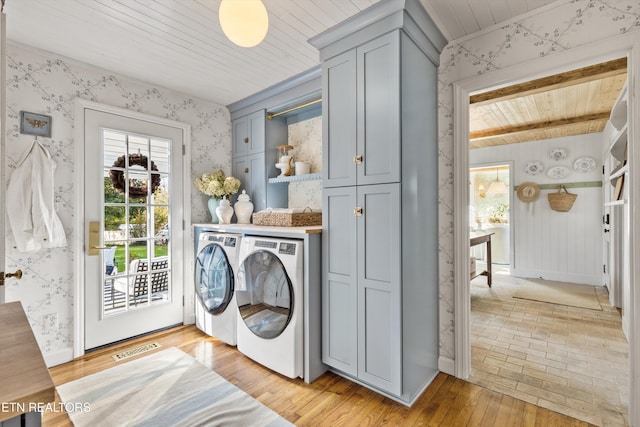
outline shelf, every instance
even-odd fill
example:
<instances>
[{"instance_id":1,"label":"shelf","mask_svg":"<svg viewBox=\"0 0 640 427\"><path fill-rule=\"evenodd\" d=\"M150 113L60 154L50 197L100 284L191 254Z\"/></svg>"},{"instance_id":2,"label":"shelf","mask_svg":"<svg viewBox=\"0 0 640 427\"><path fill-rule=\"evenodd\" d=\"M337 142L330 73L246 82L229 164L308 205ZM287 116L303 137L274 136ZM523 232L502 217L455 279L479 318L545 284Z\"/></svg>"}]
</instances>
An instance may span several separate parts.
<instances>
[{"instance_id":1,"label":"shelf","mask_svg":"<svg viewBox=\"0 0 640 427\"><path fill-rule=\"evenodd\" d=\"M625 164L625 165L610 175L609 178L610 181L616 179L621 176L627 172L628 172L628 164Z\"/></svg>"},{"instance_id":2,"label":"shelf","mask_svg":"<svg viewBox=\"0 0 640 427\"><path fill-rule=\"evenodd\" d=\"M611 155L621 162L625 159L625 152L627 148L628 132L628 126L626 123L619 132L612 138L612 142L610 146L609 151Z\"/></svg>"},{"instance_id":3,"label":"shelf","mask_svg":"<svg viewBox=\"0 0 640 427\"><path fill-rule=\"evenodd\" d=\"M621 206L625 204L626 202L626 200L615 200L617 201L606 202L604 205L605 207L614 206Z\"/></svg>"},{"instance_id":4,"label":"shelf","mask_svg":"<svg viewBox=\"0 0 640 427\"><path fill-rule=\"evenodd\" d=\"M322 180L322 173L311 173L309 174L280 177L269 178L268 181L270 184L279 183L283 183L298 182L316 180Z\"/></svg>"},{"instance_id":5,"label":"shelf","mask_svg":"<svg viewBox=\"0 0 640 427\"><path fill-rule=\"evenodd\" d=\"M618 98L614 104L609 119L611 123L617 130L621 130L626 124L628 120L627 91L627 86L626 83Z\"/></svg>"}]
</instances>

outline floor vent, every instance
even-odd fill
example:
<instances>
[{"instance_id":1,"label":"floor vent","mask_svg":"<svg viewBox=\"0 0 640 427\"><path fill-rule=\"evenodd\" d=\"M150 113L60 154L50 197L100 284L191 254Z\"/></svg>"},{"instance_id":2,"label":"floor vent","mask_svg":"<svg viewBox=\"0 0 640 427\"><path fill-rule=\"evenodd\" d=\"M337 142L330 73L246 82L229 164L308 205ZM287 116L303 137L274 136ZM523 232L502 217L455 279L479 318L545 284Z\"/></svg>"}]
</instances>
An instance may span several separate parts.
<instances>
[{"instance_id":1,"label":"floor vent","mask_svg":"<svg viewBox=\"0 0 640 427\"><path fill-rule=\"evenodd\" d=\"M117 362L152 350L161 347L160 343L155 342L153 343L147 344L134 348L123 351L116 354L112 355L112 358Z\"/></svg>"}]
</instances>

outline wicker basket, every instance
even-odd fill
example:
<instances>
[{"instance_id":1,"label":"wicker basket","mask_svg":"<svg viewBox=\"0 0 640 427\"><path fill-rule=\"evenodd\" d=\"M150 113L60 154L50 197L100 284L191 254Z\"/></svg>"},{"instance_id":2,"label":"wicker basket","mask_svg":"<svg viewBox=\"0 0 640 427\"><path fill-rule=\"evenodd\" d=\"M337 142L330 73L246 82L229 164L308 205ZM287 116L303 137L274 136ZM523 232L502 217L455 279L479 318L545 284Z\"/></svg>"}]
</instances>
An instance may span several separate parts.
<instances>
[{"instance_id":1,"label":"wicker basket","mask_svg":"<svg viewBox=\"0 0 640 427\"><path fill-rule=\"evenodd\" d=\"M274 226L290 227L305 226L311 226L322 225L322 212L302 212L290 213L272 212L268 211L266 212L259 212L253 213L253 225Z\"/></svg>"},{"instance_id":2,"label":"wicker basket","mask_svg":"<svg viewBox=\"0 0 640 427\"><path fill-rule=\"evenodd\" d=\"M564 185L560 185L557 193L552 193L548 194L548 199L551 209L561 212L565 212L569 211L572 207L578 195L569 193ZM564 193L562 192L564 189Z\"/></svg>"}]
</instances>

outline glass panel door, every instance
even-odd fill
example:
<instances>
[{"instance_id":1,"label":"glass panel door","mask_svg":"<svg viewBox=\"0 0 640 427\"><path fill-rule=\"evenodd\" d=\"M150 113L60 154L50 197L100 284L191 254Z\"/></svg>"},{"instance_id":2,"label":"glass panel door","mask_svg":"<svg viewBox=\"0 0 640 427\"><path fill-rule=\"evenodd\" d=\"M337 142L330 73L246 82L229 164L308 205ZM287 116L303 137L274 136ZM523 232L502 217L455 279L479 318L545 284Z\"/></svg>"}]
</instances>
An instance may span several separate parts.
<instances>
[{"instance_id":1,"label":"glass panel door","mask_svg":"<svg viewBox=\"0 0 640 427\"><path fill-rule=\"evenodd\" d=\"M170 300L171 290L170 270L169 201L169 166L171 155L171 146L169 140L133 134L115 130L104 129L102 133L104 176L103 194L104 206L104 246L110 248L103 251L103 315L112 315L132 310L137 310Z\"/></svg>"}]
</instances>

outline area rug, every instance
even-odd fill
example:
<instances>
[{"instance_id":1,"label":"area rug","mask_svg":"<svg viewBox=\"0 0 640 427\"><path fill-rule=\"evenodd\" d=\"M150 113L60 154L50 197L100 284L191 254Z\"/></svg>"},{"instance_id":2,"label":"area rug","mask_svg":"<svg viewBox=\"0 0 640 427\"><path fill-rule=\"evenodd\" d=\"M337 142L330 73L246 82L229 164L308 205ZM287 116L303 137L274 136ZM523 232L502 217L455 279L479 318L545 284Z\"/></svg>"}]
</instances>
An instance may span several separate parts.
<instances>
[{"instance_id":1,"label":"area rug","mask_svg":"<svg viewBox=\"0 0 640 427\"><path fill-rule=\"evenodd\" d=\"M549 280L533 279L527 279L523 281L522 286L512 297L517 298L531 300L594 310L603 310L598 300L594 286L574 283L561 282Z\"/></svg>"},{"instance_id":2,"label":"area rug","mask_svg":"<svg viewBox=\"0 0 640 427\"><path fill-rule=\"evenodd\" d=\"M293 426L289 422L179 349L173 347L58 386L57 390L75 427L91 426Z\"/></svg>"}]
</instances>

